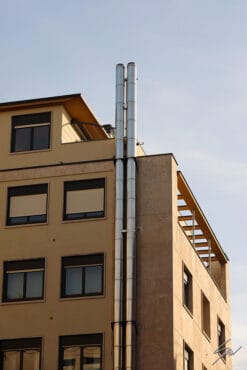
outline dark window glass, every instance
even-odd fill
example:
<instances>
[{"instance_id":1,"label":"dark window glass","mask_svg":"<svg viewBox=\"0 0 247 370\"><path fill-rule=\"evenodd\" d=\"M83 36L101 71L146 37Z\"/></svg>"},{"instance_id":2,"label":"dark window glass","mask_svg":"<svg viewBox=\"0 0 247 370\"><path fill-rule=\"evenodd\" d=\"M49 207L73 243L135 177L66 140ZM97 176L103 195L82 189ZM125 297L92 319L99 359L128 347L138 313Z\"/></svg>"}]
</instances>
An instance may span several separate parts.
<instances>
[{"instance_id":1,"label":"dark window glass","mask_svg":"<svg viewBox=\"0 0 247 370\"><path fill-rule=\"evenodd\" d=\"M102 266L89 266L85 267L85 294L100 294L102 291Z\"/></svg>"},{"instance_id":2,"label":"dark window glass","mask_svg":"<svg viewBox=\"0 0 247 370\"><path fill-rule=\"evenodd\" d=\"M204 294L202 292L202 329L205 334L206 334L209 339L210 337L211 332L210 323L210 303Z\"/></svg>"},{"instance_id":3,"label":"dark window glass","mask_svg":"<svg viewBox=\"0 0 247 370\"><path fill-rule=\"evenodd\" d=\"M185 343L184 346L184 370L192 370L194 369L193 360L193 352Z\"/></svg>"},{"instance_id":4,"label":"dark window glass","mask_svg":"<svg viewBox=\"0 0 247 370\"><path fill-rule=\"evenodd\" d=\"M79 267L80 268L65 268L66 286L65 290L65 294L66 296L73 295L81 295L83 290L82 289L83 283L82 285L83 277L83 268Z\"/></svg>"},{"instance_id":5,"label":"dark window glass","mask_svg":"<svg viewBox=\"0 0 247 370\"><path fill-rule=\"evenodd\" d=\"M48 188L47 184L37 185L25 186L9 188L8 191L8 206L7 221L7 225L18 225L30 223L39 223L46 222L47 218L47 196Z\"/></svg>"},{"instance_id":6,"label":"dark window glass","mask_svg":"<svg viewBox=\"0 0 247 370\"><path fill-rule=\"evenodd\" d=\"M50 146L50 135L51 115L50 111L45 113L14 116L12 118L12 133L11 152L16 152L37 150L48 149Z\"/></svg>"},{"instance_id":7,"label":"dark window glass","mask_svg":"<svg viewBox=\"0 0 247 370\"><path fill-rule=\"evenodd\" d=\"M71 369L80 370L102 370L102 334L93 334L91 335L79 335L63 337L60 337L60 370L73 370Z\"/></svg>"},{"instance_id":8,"label":"dark window glass","mask_svg":"<svg viewBox=\"0 0 247 370\"><path fill-rule=\"evenodd\" d=\"M20 129L16 129L15 135L14 150L15 152L22 151L27 151L31 150L31 128L18 128Z\"/></svg>"},{"instance_id":9,"label":"dark window glass","mask_svg":"<svg viewBox=\"0 0 247 370\"><path fill-rule=\"evenodd\" d=\"M77 256L69 257L64 257L62 260L62 297L85 296L95 295L99 295L103 294L103 262L104 258L102 253L98 255Z\"/></svg>"},{"instance_id":10,"label":"dark window glass","mask_svg":"<svg viewBox=\"0 0 247 370\"><path fill-rule=\"evenodd\" d=\"M24 295L24 273L22 272L8 273L7 271L7 281L8 279L7 286L7 299L10 300L22 299Z\"/></svg>"},{"instance_id":11,"label":"dark window glass","mask_svg":"<svg viewBox=\"0 0 247 370\"><path fill-rule=\"evenodd\" d=\"M49 139L50 133L49 135L50 130L50 126L46 125L47 126L38 126L33 129L33 150L49 149Z\"/></svg>"},{"instance_id":12,"label":"dark window glass","mask_svg":"<svg viewBox=\"0 0 247 370\"><path fill-rule=\"evenodd\" d=\"M31 272L26 272L26 298L39 298L43 296L43 287L44 271L33 271Z\"/></svg>"},{"instance_id":13,"label":"dark window glass","mask_svg":"<svg viewBox=\"0 0 247 370\"><path fill-rule=\"evenodd\" d=\"M219 353L224 360L226 358L225 351L225 340L226 342L225 333L225 326L221 320L219 318L218 321L218 347Z\"/></svg>"},{"instance_id":14,"label":"dark window glass","mask_svg":"<svg viewBox=\"0 0 247 370\"><path fill-rule=\"evenodd\" d=\"M183 302L184 304L191 313L193 312L193 306L192 285L192 276L186 267L184 265L183 278Z\"/></svg>"},{"instance_id":15,"label":"dark window glass","mask_svg":"<svg viewBox=\"0 0 247 370\"><path fill-rule=\"evenodd\" d=\"M43 299L44 275L45 259L36 259L34 260L12 261L4 263L4 273L3 300L4 302L11 301L18 301L39 299Z\"/></svg>"}]
</instances>

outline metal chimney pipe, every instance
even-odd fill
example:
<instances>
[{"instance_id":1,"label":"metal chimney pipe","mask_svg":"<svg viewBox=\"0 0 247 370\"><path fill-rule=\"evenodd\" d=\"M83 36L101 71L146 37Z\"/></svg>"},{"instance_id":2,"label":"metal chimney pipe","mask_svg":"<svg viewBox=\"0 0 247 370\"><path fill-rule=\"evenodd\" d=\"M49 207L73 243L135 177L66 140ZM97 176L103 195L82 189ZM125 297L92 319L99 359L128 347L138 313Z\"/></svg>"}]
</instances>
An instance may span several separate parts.
<instances>
[{"instance_id":1,"label":"metal chimney pipe","mask_svg":"<svg viewBox=\"0 0 247 370\"><path fill-rule=\"evenodd\" d=\"M135 63L129 63L127 67L127 237L126 260L126 344L126 370L133 370L135 367L135 330L136 332L135 323L135 305L136 297L135 299L136 281L136 258L135 243L136 221L136 164L135 160L136 154L136 141L137 143L136 126L137 117L136 108L136 90L137 72Z\"/></svg>"},{"instance_id":2,"label":"metal chimney pipe","mask_svg":"<svg viewBox=\"0 0 247 370\"><path fill-rule=\"evenodd\" d=\"M113 329L114 335L114 358L113 362L114 370L122 370L122 324L123 286L123 223L124 193L124 166L123 162L124 152L124 115L125 79L125 68L123 64L118 64L116 67L116 111L115 115L116 125L116 198L115 221L115 268L114 291L114 325Z\"/></svg>"}]
</instances>

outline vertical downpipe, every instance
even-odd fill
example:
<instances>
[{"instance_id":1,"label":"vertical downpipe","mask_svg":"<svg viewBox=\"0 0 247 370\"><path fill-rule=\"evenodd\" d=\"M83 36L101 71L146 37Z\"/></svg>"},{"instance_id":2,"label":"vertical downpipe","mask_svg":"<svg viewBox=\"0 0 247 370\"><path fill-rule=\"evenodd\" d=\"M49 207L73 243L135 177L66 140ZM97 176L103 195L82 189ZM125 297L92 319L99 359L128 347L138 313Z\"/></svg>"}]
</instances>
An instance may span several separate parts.
<instances>
[{"instance_id":1,"label":"vertical downpipe","mask_svg":"<svg viewBox=\"0 0 247 370\"><path fill-rule=\"evenodd\" d=\"M126 344L126 370L134 370L135 366L135 343L136 339L135 316L135 308L136 274L135 270L136 260L135 242L136 222L136 164L135 160L136 154L136 122L137 118L136 109L136 84L137 76L135 63L129 63L127 67L127 237L126 260Z\"/></svg>"},{"instance_id":2,"label":"vertical downpipe","mask_svg":"<svg viewBox=\"0 0 247 370\"><path fill-rule=\"evenodd\" d=\"M123 233L122 235L123 227L123 213L124 191L124 166L123 162L124 152L124 113L125 69L124 65L118 64L116 67L116 142L116 199L115 222L115 268L114 291L114 325L113 329L114 337L114 358L113 362L114 370L122 370L122 350L123 346L122 339L122 324L123 286Z\"/></svg>"}]
</instances>

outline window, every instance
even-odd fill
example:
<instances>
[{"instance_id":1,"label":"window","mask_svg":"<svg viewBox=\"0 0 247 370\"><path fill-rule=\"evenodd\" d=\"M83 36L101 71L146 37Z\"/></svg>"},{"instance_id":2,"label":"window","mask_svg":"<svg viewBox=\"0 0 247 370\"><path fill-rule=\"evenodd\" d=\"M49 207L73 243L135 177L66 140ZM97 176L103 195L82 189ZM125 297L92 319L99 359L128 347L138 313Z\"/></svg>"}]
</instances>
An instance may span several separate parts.
<instances>
[{"instance_id":1,"label":"window","mask_svg":"<svg viewBox=\"0 0 247 370\"><path fill-rule=\"evenodd\" d=\"M48 149L50 146L50 135L51 115L50 111L43 113L22 115L12 116L12 131L11 152L17 152L39 150Z\"/></svg>"},{"instance_id":2,"label":"window","mask_svg":"<svg viewBox=\"0 0 247 370\"><path fill-rule=\"evenodd\" d=\"M202 291L202 331L206 334L209 339L211 334L210 325L210 303Z\"/></svg>"},{"instance_id":3,"label":"window","mask_svg":"<svg viewBox=\"0 0 247 370\"><path fill-rule=\"evenodd\" d=\"M193 352L188 345L184 343L184 370L193 370L194 367L193 362L194 361L193 358Z\"/></svg>"},{"instance_id":4,"label":"window","mask_svg":"<svg viewBox=\"0 0 247 370\"><path fill-rule=\"evenodd\" d=\"M220 357L224 359L226 358L225 353L225 340L226 342L225 335L225 326L222 321L218 318L218 326L217 330L218 338L218 353L222 356Z\"/></svg>"},{"instance_id":5,"label":"window","mask_svg":"<svg viewBox=\"0 0 247 370\"><path fill-rule=\"evenodd\" d=\"M13 187L8 189L8 202L7 221L7 225L16 225L34 223L39 223L46 222L47 218L47 202L48 184L42 184L40 185L34 185L17 187Z\"/></svg>"},{"instance_id":6,"label":"window","mask_svg":"<svg viewBox=\"0 0 247 370\"><path fill-rule=\"evenodd\" d=\"M62 289L61 296L66 298L67 297L90 296L93 295L103 295L103 272L104 254L96 254L94 255L75 256L65 257L62 258Z\"/></svg>"},{"instance_id":7,"label":"window","mask_svg":"<svg viewBox=\"0 0 247 370\"><path fill-rule=\"evenodd\" d=\"M32 300L42 299L44 295L44 277L45 259L37 259L16 261L12 261L4 262L3 294L3 302L17 301Z\"/></svg>"},{"instance_id":8,"label":"window","mask_svg":"<svg viewBox=\"0 0 247 370\"><path fill-rule=\"evenodd\" d=\"M29 338L27 339L18 339L4 340L0 341L1 354L0 361L0 368L3 370L41 370L41 350L42 342L41 338Z\"/></svg>"},{"instance_id":9,"label":"window","mask_svg":"<svg viewBox=\"0 0 247 370\"><path fill-rule=\"evenodd\" d=\"M65 182L64 189L64 220L69 220L89 218L93 218L104 217L104 197L105 179L93 179L91 180L85 180L69 182Z\"/></svg>"},{"instance_id":10,"label":"window","mask_svg":"<svg viewBox=\"0 0 247 370\"><path fill-rule=\"evenodd\" d=\"M204 365L202 365L202 370L207 370L206 366Z\"/></svg>"},{"instance_id":11,"label":"window","mask_svg":"<svg viewBox=\"0 0 247 370\"><path fill-rule=\"evenodd\" d=\"M59 370L102 370L102 334L88 334L84 335L80 335L66 336L60 337L60 352L59 350L60 363Z\"/></svg>"},{"instance_id":12,"label":"window","mask_svg":"<svg viewBox=\"0 0 247 370\"><path fill-rule=\"evenodd\" d=\"M187 268L184 265L183 272L183 303L186 308L192 313L193 313L193 305L192 288L193 288L192 283L192 276Z\"/></svg>"}]
</instances>

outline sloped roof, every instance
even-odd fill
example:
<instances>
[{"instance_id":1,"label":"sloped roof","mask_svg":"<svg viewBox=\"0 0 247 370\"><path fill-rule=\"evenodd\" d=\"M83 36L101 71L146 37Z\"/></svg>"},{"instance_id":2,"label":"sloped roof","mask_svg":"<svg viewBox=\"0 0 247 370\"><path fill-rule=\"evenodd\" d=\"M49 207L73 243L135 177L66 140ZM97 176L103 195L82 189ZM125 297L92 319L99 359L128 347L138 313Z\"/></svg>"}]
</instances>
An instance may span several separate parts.
<instances>
[{"instance_id":1,"label":"sloped roof","mask_svg":"<svg viewBox=\"0 0 247 370\"><path fill-rule=\"evenodd\" d=\"M76 123L79 128L82 132L85 137L89 140L98 140L107 139L108 137L104 129L100 125L97 119L94 114L80 94L72 94L70 95L66 95L49 97L26 100L8 102L0 103L0 113L12 110L20 110L61 105L63 105L71 117Z\"/></svg>"}]
</instances>

